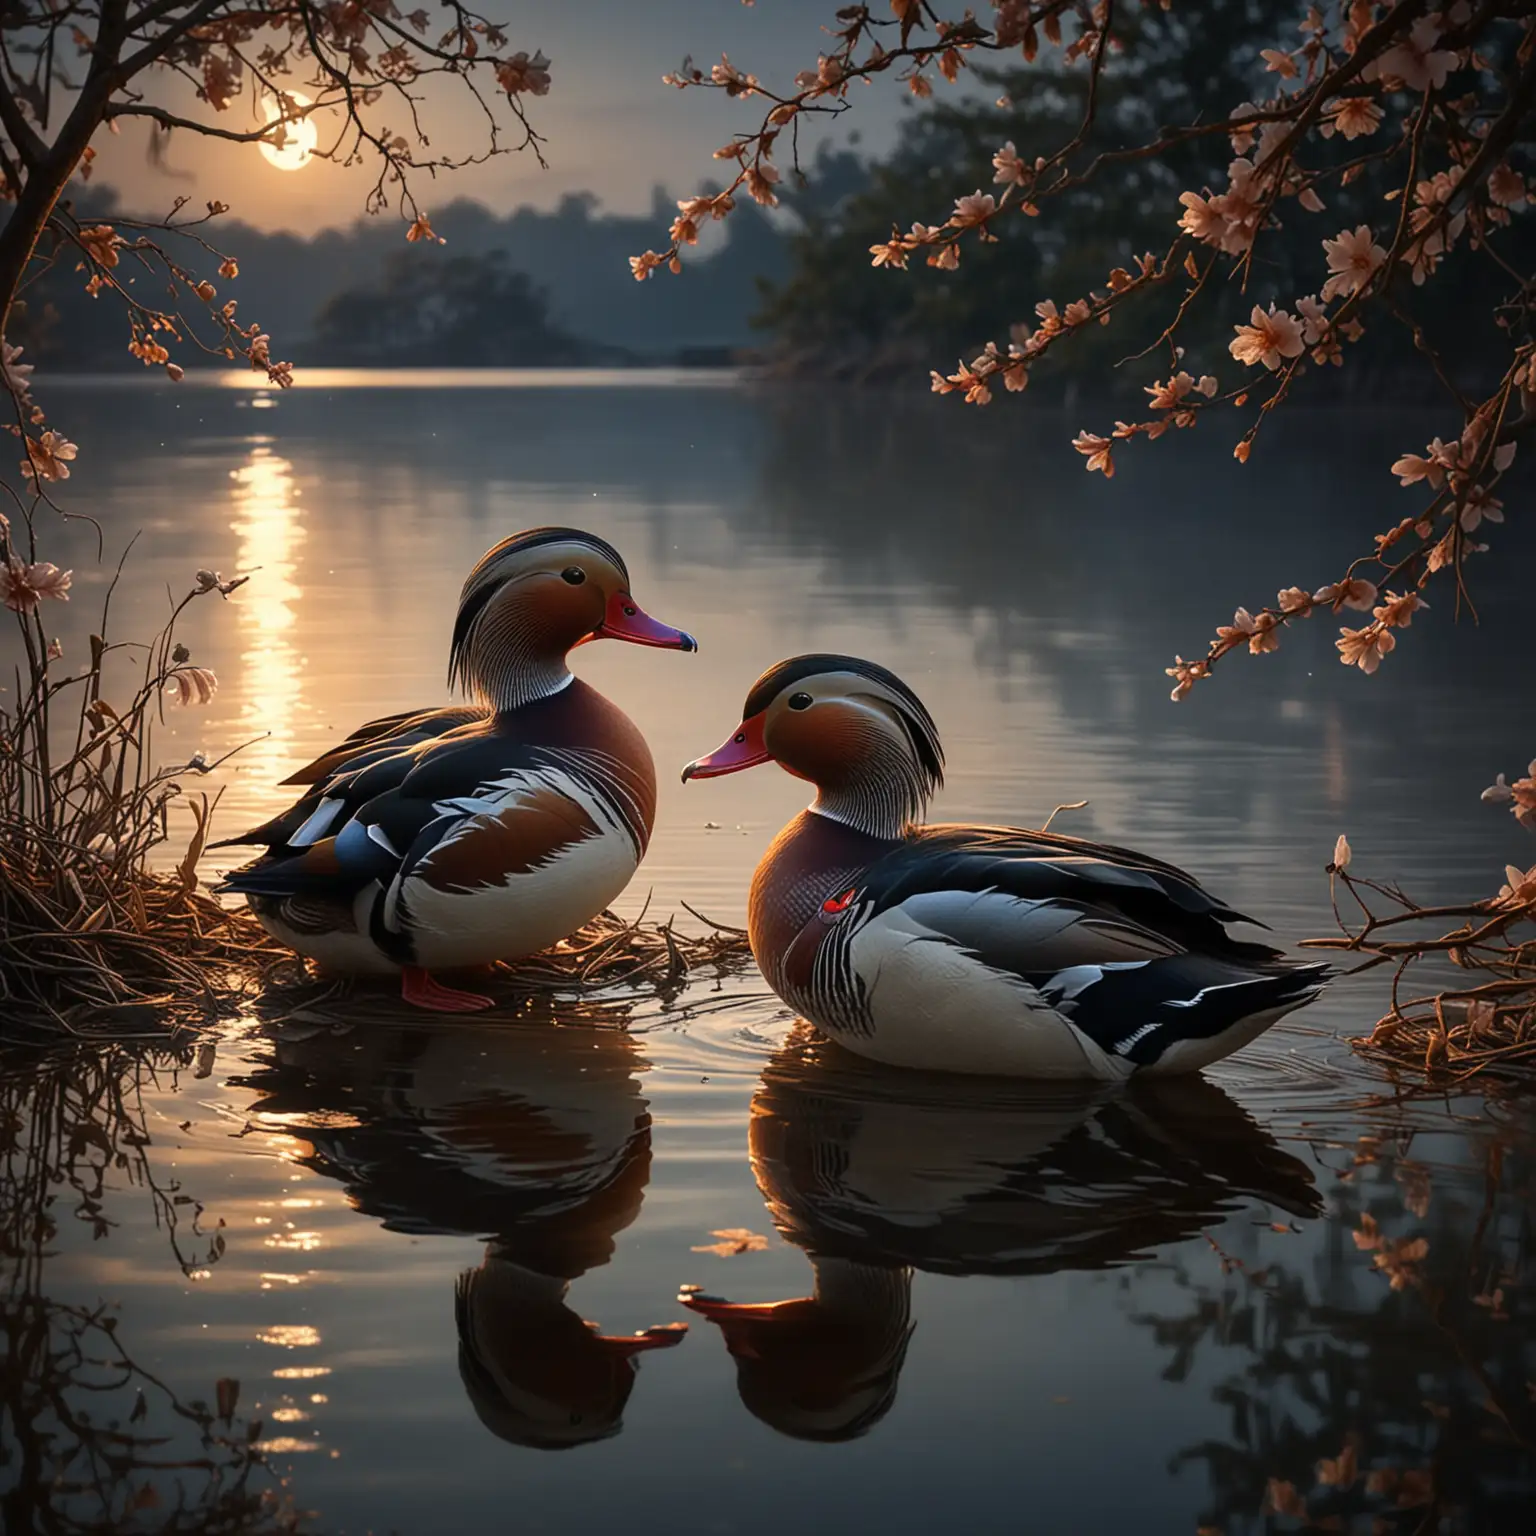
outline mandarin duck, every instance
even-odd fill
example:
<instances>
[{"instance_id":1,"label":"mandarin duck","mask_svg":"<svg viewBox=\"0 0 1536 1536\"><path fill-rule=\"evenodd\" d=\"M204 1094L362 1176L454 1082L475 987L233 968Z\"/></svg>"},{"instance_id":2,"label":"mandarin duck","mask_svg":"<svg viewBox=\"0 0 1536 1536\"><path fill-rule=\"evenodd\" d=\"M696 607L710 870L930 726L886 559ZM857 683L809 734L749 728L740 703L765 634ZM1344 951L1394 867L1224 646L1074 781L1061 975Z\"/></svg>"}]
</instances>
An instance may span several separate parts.
<instances>
[{"instance_id":1,"label":"mandarin duck","mask_svg":"<svg viewBox=\"0 0 1536 1536\"><path fill-rule=\"evenodd\" d=\"M571 528L538 528L507 538L481 557L463 586L451 641L448 679L471 696L469 706L415 711L375 720L284 782L308 787L290 810L222 845L257 844L268 850L255 863L226 875L222 889L243 894L269 934L329 972L401 974L404 1000L430 1010L469 1011L491 1006L490 998L441 983L431 974L520 959L556 944L604 910L628 885L647 847L655 812L655 767L643 736L615 705L567 670L567 653L586 642L605 638L694 652L693 637L648 617L632 598L625 561L604 539Z\"/></svg>"},{"instance_id":2,"label":"mandarin duck","mask_svg":"<svg viewBox=\"0 0 1536 1536\"><path fill-rule=\"evenodd\" d=\"M1052 1084L913 1074L860 1059L800 1027L767 1065L751 1106L749 1144L753 1174L778 1233L808 1254L812 1275L811 1294L764 1302L733 1302L690 1289L678 1300L717 1326L736 1367L738 1394L753 1415L796 1439L844 1440L866 1433L891 1409L914 1327L911 1279L914 1274L1034 1276L1109 1269L1144 1259L1157 1248L1194 1237L1258 1202L1300 1218L1318 1215L1321 1203L1308 1165L1286 1152L1223 1090L1198 1076L1144 1081L1119 1092L1102 1083Z\"/></svg>"},{"instance_id":3,"label":"mandarin duck","mask_svg":"<svg viewBox=\"0 0 1536 1536\"><path fill-rule=\"evenodd\" d=\"M1270 946L1233 939L1225 925L1247 921L1176 867L1136 852L1042 831L918 822L942 780L944 757L934 720L910 687L880 665L847 656L816 654L785 660L762 675L747 696L741 724L719 749L683 768L684 782L775 762L816 787L816 801L782 830L756 869L749 896L749 938L758 965L777 994L826 1034L856 1053L896 1066L968 1073L1118 1081L1138 1072L1189 1072L1229 1055L1321 991L1330 970L1325 965L1296 963Z\"/></svg>"},{"instance_id":4,"label":"mandarin duck","mask_svg":"<svg viewBox=\"0 0 1536 1536\"><path fill-rule=\"evenodd\" d=\"M390 1025L277 1043L274 1058L246 1081L262 1093L252 1114L279 1119L285 1130L310 1145L297 1162L342 1185L352 1206L394 1233L487 1239L479 1264L459 1273L453 1296L460 1378L475 1414L499 1439L533 1448L562 1448L618 1434L643 1354L680 1343L687 1325L665 1322L633 1334L605 1334L570 1303L572 1284L612 1260L618 1235L640 1213L651 1166L651 1118L638 1076L647 1066L621 1027L573 1025L537 1005L515 1024L434 1029Z\"/></svg>"}]
</instances>

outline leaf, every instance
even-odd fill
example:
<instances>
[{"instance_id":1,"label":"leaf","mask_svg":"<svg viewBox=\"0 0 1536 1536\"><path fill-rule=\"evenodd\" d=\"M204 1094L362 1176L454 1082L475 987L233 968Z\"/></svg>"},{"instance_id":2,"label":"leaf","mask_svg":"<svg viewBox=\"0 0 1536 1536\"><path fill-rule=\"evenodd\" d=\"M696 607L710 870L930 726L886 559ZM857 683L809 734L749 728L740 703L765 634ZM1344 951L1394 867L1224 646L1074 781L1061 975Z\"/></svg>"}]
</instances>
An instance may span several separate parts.
<instances>
[{"instance_id":1,"label":"leaf","mask_svg":"<svg viewBox=\"0 0 1536 1536\"><path fill-rule=\"evenodd\" d=\"M188 800L195 820L195 828L184 858L176 868L185 894L191 894L198 887L197 865L205 848L210 820L217 798L210 804L208 795L203 792L196 801Z\"/></svg>"},{"instance_id":2,"label":"leaf","mask_svg":"<svg viewBox=\"0 0 1536 1536\"><path fill-rule=\"evenodd\" d=\"M769 1245L766 1237L744 1228L714 1229L710 1235L721 1240L716 1243L694 1246L691 1251L699 1253L709 1253L723 1258L735 1256L749 1252L766 1251Z\"/></svg>"},{"instance_id":3,"label":"leaf","mask_svg":"<svg viewBox=\"0 0 1536 1536\"><path fill-rule=\"evenodd\" d=\"M110 907L108 903L103 903L88 915L80 925L79 931L85 933L95 932L105 925L110 914Z\"/></svg>"}]
</instances>

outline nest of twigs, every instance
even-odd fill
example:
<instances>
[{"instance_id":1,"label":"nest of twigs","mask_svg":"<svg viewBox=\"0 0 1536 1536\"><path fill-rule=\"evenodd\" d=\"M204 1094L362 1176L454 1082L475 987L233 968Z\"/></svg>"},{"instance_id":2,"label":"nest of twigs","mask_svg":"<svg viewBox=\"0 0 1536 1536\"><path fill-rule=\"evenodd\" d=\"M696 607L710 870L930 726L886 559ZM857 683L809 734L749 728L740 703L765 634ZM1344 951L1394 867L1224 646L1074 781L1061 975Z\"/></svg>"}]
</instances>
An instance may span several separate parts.
<instances>
[{"instance_id":1,"label":"nest of twigs","mask_svg":"<svg viewBox=\"0 0 1536 1536\"><path fill-rule=\"evenodd\" d=\"M88 857L43 868L36 861L26 864L0 852L0 1033L123 1034L162 1029L200 1015L213 1017L233 1010L252 977L283 954L247 912L226 909L184 876L116 871Z\"/></svg>"},{"instance_id":2,"label":"nest of twigs","mask_svg":"<svg viewBox=\"0 0 1536 1536\"><path fill-rule=\"evenodd\" d=\"M270 939L246 908L227 908L197 887L191 867L169 876L144 873L130 880L93 879L88 861L77 872L65 865L51 882L18 867L0 851L0 1034L60 1033L82 1036L161 1034L232 1016L259 995L266 1011L281 1013L346 999L348 1011L401 1012L397 985L386 978L326 978ZM679 931L672 921L625 920L606 912L555 948L475 977L472 984L509 1010L531 997L646 995L669 1001L695 975L729 975L750 959L745 933L695 914L707 929L701 936Z\"/></svg>"},{"instance_id":3,"label":"nest of twigs","mask_svg":"<svg viewBox=\"0 0 1536 1536\"><path fill-rule=\"evenodd\" d=\"M481 1021L520 1011L529 1000L603 1002L652 998L671 1003L691 981L735 975L752 960L745 932L713 921L683 904L707 929L702 935L680 932L671 918L664 922L648 921L645 913L629 922L607 911L549 950L475 974L466 984L495 1001L493 1009L472 1016ZM347 1020L363 1014L374 1020L430 1017L400 1001L398 984L385 977L325 978L296 957L288 954L261 974L262 1012L277 1017L334 1015L342 1006Z\"/></svg>"},{"instance_id":4,"label":"nest of twigs","mask_svg":"<svg viewBox=\"0 0 1536 1536\"><path fill-rule=\"evenodd\" d=\"M1309 947L1330 948L1365 956L1357 971L1393 966L1391 1005L1370 1033L1351 1042L1364 1057L1426 1073L1439 1086L1453 1088L1464 1082L1493 1079L1536 1087L1536 868L1525 874L1511 867L1499 895L1463 904L1423 907L1397 888L1355 876L1336 864L1328 866L1335 885L1335 909L1342 935L1305 941ZM1441 971L1449 984L1409 995L1422 965L1438 963L1467 974L1463 984ZM1358 930L1338 913L1337 892L1341 884L1363 914Z\"/></svg>"}]
</instances>

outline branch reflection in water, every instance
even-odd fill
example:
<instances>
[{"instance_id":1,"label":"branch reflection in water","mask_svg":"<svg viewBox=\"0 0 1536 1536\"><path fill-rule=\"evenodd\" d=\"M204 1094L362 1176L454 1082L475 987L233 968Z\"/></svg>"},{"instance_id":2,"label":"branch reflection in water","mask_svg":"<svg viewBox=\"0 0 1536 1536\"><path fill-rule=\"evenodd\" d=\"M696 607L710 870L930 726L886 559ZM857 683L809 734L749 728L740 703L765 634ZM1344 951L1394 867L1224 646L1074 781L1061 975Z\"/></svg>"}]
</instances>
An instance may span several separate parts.
<instances>
[{"instance_id":1,"label":"branch reflection in water","mask_svg":"<svg viewBox=\"0 0 1536 1536\"><path fill-rule=\"evenodd\" d=\"M123 1188L153 1208L147 1217L165 1233L175 1266L188 1278L203 1274L225 1254L224 1235L201 1227L202 1205L152 1160L143 1096L189 1070L203 1071L196 1044L180 1046L60 1049L40 1054L11 1050L0 1053L0 1492L0 1530L78 1535L139 1532L263 1535L297 1530L299 1518L264 1465L260 1423L236 1416L240 1384L228 1378L209 1384L215 1405L183 1393L136 1359L115 1307L67 1300L54 1292L55 1270L77 1244L105 1239L125 1214L111 1200Z\"/></svg>"},{"instance_id":2,"label":"branch reflection in water","mask_svg":"<svg viewBox=\"0 0 1536 1536\"><path fill-rule=\"evenodd\" d=\"M948 1275L1033 1275L1106 1268L1148 1257L1157 1246L1189 1237L1249 1202L1264 1202L1301 1217L1321 1210L1308 1166L1280 1149L1225 1092L1198 1077L1165 1080L1144 1093L1112 1095L1094 1088L917 1075L866 1062L798 1031L767 1066L752 1106L749 1136L753 1172L777 1228L810 1256L815 1283L811 1296L764 1303L736 1303L685 1291L684 1304L718 1325L736 1365L739 1394L751 1413L788 1435L821 1440L849 1439L867 1432L892 1407L911 1331L910 1289L913 1270Z\"/></svg>"},{"instance_id":3,"label":"branch reflection in water","mask_svg":"<svg viewBox=\"0 0 1536 1536\"><path fill-rule=\"evenodd\" d=\"M370 1024L342 1037L323 1030L277 1042L272 1061L247 1080L259 1093L252 1118L280 1117L284 1130L310 1145L296 1160L342 1185L354 1207L395 1233L475 1236L486 1243L482 1261L459 1276L453 1296L461 1380L480 1422L506 1442L557 1450L617 1435L636 1379L640 1353L680 1342L687 1325L663 1323L631 1336L605 1335L567 1303L571 1284L612 1259L616 1236L637 1219L651 1173L651 1117L637 1076L648 1066L622 1027L624 1009L583 1006L579 1022L555 1019L548 1003L533 1003L516 1026L448 1022Z\"/></svg>"}]
</instances>

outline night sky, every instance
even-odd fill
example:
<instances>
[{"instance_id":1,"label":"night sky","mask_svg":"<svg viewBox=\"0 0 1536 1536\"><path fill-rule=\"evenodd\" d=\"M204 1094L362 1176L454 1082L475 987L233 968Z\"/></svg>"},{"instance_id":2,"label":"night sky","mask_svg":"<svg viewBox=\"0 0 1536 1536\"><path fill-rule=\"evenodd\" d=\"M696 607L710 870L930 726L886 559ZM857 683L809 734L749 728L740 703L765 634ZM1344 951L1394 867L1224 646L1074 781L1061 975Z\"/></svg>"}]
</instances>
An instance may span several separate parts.
<instances>
[{"instance_id":1,"label":"night sky","mask_svg":"<svg viewBox=\"0 0 1536 1536\"><path fill-rule=\"evenodd\" d=\"M644 211L658 182L682 196L721 170L711 152L735 130L760 121L761 102L732 102L720 91L677 91L660 82L689 52L705 68L725 51L738 66L782 87L801 68L813 66L838 0L761 0L750 8L734 0L574 0L542 5L516 0L482 0L484 12L507 25L510 51L542 49L552 61L552 91L542 99L526 98L534 125L547 137L545 172L530 154L512 155L432 181L421 175L414 189L428 211L460 195L476 197L501 212L523 203L548 208L570 191L594 191L607 209ZM174 133L160 167L147 159L148 129L133 123L118 137L99 135L95 179L117 187L135 212L159 212L178 195L229 202L234 215L266 228L308 234L323 227L346 225L359 215L373 174L365 167L342 169L318 160L289 173L268 165L255 146L236 146ZM856 110L826 130L841 138L858 129L869 148L888 143L905 96L894 80L856 89ZM468 147L476 112L452 89L436 92L434 147ZM189 116L210 114L188 88L165 78L151 95ZM248 94L218 118L220 125L243 128L254 123Z\"/></svg>"}]
</instances>

